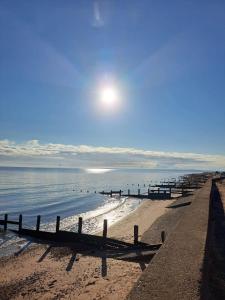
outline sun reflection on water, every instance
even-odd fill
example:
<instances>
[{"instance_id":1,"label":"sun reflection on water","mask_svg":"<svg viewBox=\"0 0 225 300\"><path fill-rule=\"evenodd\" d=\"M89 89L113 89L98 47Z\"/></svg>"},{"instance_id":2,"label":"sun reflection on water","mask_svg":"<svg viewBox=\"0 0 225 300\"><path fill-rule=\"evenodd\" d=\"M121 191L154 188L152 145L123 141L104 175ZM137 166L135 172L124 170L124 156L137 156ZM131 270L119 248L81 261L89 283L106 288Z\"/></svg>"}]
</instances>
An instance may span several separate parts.
<instances>
[{"instance_id":1,"label":"sun reflection on water","mask_svg":"<svg viewBox=\"0 0 225 300\"><path fill-rule=\"evenodd\" d=\"M112 171L113 171L113 169L101 168L88 168L84 170L88 173L99 174L101 174L106 173Z\"/></svg>"}]
</instances>

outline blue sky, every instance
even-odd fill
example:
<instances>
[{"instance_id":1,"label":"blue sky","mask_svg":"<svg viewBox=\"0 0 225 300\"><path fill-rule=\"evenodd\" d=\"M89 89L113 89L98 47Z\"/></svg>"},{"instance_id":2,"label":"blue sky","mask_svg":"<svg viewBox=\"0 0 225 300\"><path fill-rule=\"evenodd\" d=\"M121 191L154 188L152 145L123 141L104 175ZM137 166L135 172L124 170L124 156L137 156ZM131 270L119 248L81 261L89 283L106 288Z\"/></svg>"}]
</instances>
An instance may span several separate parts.
<instances>
[{"instance_id":1,"label":"blue sky","mask_svg":"<svg viewBox=\"0 0 225 300\"><path fill-rule=\"evenodd\" d=\"M119 161L119 166L134 166L159 167L224 168L225 140L225 1L153 1L149 0L135 1L97 1L31 1L6 1L0 0L0 137L2 148L0 148L0 164L45 165L44 154L40 152L40 147L48 148L50 144L68 147L84 145L92 147L93 152L87 151L77 161L77 148L73 148L74 153L69 159L54 145L59 160L49 154L53 161L51 165L69 165L78 166L93 163L93 154L98 166L115 165L115 161ZM98 96L99 83L106 80L116 86L121 98L121 106L119 110L106 111L99 109ZM111 153L115 148L164 153L164 158L152 155L134 152ZM196 162L196 156L189 157L190 153L203 155ZM106 151L97 151L98 147L105 147ZM185 164L180 162L186 152ZM175 158L171 159L171 153L176 153ZM32 152L25 152L32 146Z\"/></svg>"}]
</instances>

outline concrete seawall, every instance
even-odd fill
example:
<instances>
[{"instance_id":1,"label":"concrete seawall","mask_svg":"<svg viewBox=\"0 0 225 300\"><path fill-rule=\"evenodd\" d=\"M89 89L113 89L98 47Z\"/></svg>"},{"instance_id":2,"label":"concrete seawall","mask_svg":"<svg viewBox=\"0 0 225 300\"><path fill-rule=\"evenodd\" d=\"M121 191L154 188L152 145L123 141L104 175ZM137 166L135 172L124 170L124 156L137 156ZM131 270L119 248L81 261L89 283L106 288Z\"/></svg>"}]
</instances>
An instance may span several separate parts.
<instances>
[{"instance_id":1,"label":"concrete seawall","mask_svg":"<svg viewBox=\"0 0 225 300\"><path fill-rule=\"evenodd\" d=\"M192 203L184 213L181 219L160 250L155 256L150 264L141 276L129 295L127 299L136 300L150 300L189 299L200 299L200 288L202 277L202 269L204 261L206 241L207 237L209 215L210 199L212 181L208 180L204 186L196 193Z\"/></svg>"}]
</instances>

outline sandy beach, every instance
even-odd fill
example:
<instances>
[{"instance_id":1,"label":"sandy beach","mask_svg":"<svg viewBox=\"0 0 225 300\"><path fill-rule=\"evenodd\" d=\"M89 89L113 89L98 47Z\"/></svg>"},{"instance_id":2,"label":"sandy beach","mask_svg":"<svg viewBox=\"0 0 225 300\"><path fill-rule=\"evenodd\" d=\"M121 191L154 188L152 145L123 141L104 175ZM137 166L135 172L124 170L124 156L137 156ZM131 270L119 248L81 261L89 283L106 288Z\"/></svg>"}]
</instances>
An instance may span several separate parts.
<instances>
[{"instance_id":1,"label":"sandy beach","mask_svg":"<svg viewBox=\"0 0 225 300\"><path fill-rule=\"evenodd\" d=\"M86 299L124 299L140 276L145 267L143 264L112 259L102 257L90 256L90 253L86 255L77 253L73 253L71 249L61 248L51 248L47 245L35 246L30 245L26 251L12 257L2 259L0 262L1 273L0 278L0 299ZM118 222L108 229L108 236L127 241L133 241L133 225L139 225L139 240L146 230L161 216L168 210L167 206L171 204L174 200L166 200L164 201L144 201L135 211Z\"/></svg>"},{"instance_id":2,"label":"sandy beach","mask_svg":"<svg viewBox=\"0 0 225 300\"><path fill-rule=\"evenodd\" d=\"M150 201L146 200L132 213L110 227L108 233L110 237L114 237L122 240L132 242L133 240L133 226L138 224L139 228L139 239L141 240L142 236L147 229L153 224L156 219L162 215L169 209L165 208L173 202L173 200L167 200L163 201L159 200Z\"/></svg>"}]
</instances>

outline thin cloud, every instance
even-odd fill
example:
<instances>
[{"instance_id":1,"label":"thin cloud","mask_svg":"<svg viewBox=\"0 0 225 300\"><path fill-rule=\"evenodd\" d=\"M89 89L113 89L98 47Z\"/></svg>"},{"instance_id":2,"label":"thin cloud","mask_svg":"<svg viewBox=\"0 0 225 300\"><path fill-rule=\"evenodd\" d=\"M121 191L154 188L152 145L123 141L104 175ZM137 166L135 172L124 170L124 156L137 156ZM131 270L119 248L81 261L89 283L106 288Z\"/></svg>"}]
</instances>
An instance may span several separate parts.
<instances>
[{"instance_id":1,"label":"thin cloud","mask_svg":"<svg viewBox=\"0 0 225 300\"><path fill-rule=\"evenodd\" d=\"M94 0L93 7L93 27L101 27L105 24L104 23L100 7L100 2L96 0L95 2Z\"/></svg>"},{"instance_id":2,"label":"thin cloud","mask_svg":"<svg viewBox=\"0 0 225 300\"><path fill-rule=\"evenodd\" d=\"M225 156L221 155L214 155L194 153L156 151L132 148L112 147L99 147L87 145L71 145L48 143L41 143L37 140L30 140L23 143L18 143L7 140L0 140L0 165L35 165L58 166L87 167L91 166L100 167L120 167L165 168L178 168L176 169L187 168L216 169L221 169L225 168Z\"/></svg>"}]
</instances>

